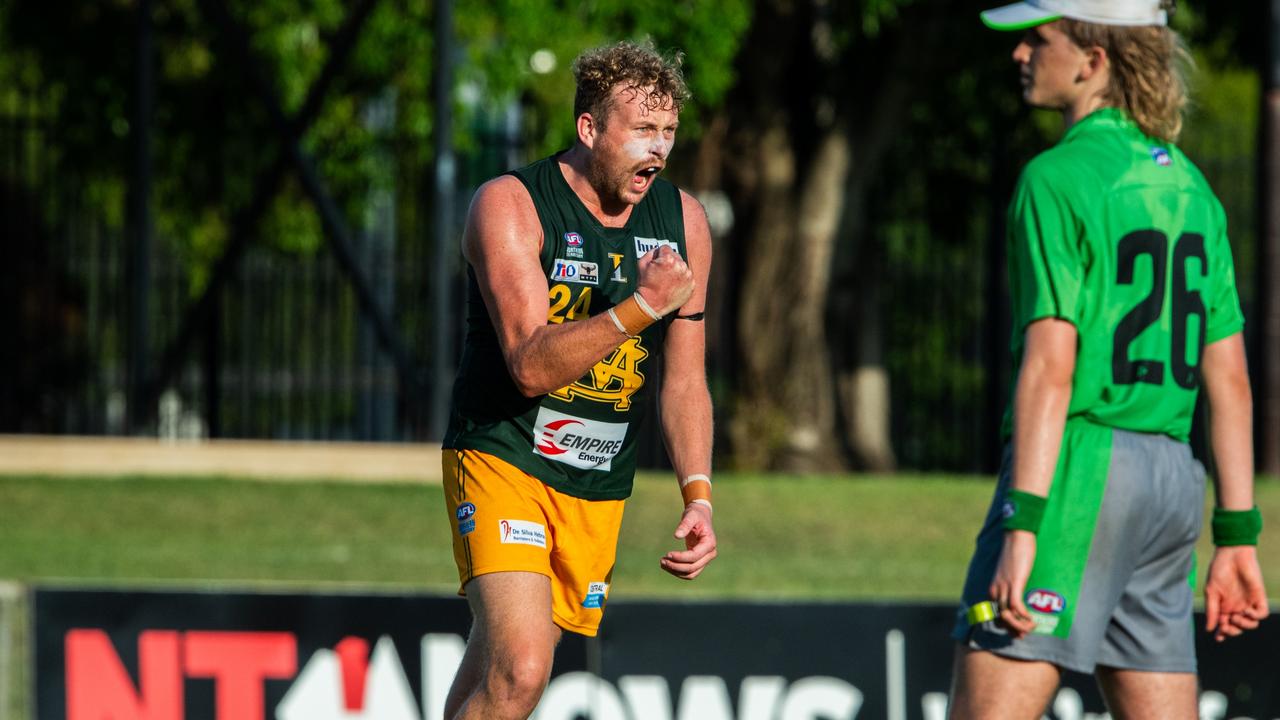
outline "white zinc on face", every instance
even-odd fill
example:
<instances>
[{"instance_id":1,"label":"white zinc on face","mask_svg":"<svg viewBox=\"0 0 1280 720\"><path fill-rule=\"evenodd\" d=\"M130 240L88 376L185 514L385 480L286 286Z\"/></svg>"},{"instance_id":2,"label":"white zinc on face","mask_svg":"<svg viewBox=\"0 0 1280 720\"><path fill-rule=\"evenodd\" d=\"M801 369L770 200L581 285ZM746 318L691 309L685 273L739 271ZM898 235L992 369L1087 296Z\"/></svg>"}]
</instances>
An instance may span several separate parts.
<instances>
[{"instance_id":1,"label":"white zinc on face","mask_svg":"<svg viewBox=\"0 0 1280 720\"><path fill-rule=\"evenodd\" d=\"M642 200L663 168L673 147L678 123L678 113L667 98L653 96L653 88L640 88L620 84L614 91L614 99L605 122L596 126L597 131L591 143L591 155L587 170L588 178L604 204L634 205Z\"/></svg>"},{"instance_id":2,"label":"white zinc on face","mask_svg":"<svg viewBox=\"0 0 1280 720\"><path fill-rule=\"evenodd\" d=\"M655 154L665 160L670 153L674 145L674 136L667 136L662 133L656 133L649 137L635 138L623 144L622 148L625 156L636 162L641 162Z\"/></svg>"}]
</instances>

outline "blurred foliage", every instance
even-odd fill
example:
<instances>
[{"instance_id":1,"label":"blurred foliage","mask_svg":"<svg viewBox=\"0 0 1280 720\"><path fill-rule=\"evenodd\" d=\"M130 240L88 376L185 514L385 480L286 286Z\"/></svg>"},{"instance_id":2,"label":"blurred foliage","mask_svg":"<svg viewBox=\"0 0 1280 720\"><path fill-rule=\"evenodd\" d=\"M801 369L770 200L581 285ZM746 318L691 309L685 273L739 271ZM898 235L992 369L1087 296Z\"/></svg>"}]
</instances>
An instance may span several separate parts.
<instances>
[{"instance_id":1,"label":"blurred foliage","mask_svg":"<svg viewBox=\"0 0 1280 720\"><path fill-rule=\"evenodd\" d=\"M464 187L505 169L511 157L496 149L514 118L515 155L525 161L571 144L573 85L569 64L582 49L616 40L650 38L662 52L682 51L693 100L682 116L681 146L671 170L678 176L694 159L701 134L735 91L764 92L814 126L845 113L856 127L875 117L879 97L896 82L909 82L906 107L889 141L884 169L866 192L866 237L878 246L874 263L883 271L884 362L891 375L895 448L906 466L971 468L988 428L973 420L1000 411L993 354L1007 354L1007 332L999 327L1000 229L1010 189L1025 161L1057 140L1062 126L1056 113L1027 110L1019 98L1016 69L1008 57L1017 35L988 31L976 19L992 0L807 0L818 20L805 38L828 71L826 86L798 73L768 88L740 77L752 23L773 0L674 0L659 6L639 0L476 0L455 6L454 136ZM220 0L247 32L261 67L243 67L196 0L153 0L155 95L152 135L154 217L158 239L186 268L188 294L197 293L229 238L234 214L249 204L256 177L278 156L279 141L248 79L251 72L271 79L286 115L296 113L330 57L332 40L354 3L349 0ZM57 181L73 186L105 226L122 227L130 164L130 110L134 89L137 0L0 0L0 114L48 118ZM433 3L429 0L380 0L303 143L352 227L361 228L369 195L395 183L404 228L426 228L429 167L433 159ZM1181 145L1202 168L1227 208L1246 307L1253 296L1259 80L1267 27L1263 3L1181 2L1175 21L1195 53L1194 103ZM314 254L324 245L318 214L290 174L256 231L259 241L282 253ZM940 42L921 42L921 28L941 13L945 29ZM901 77L886 62L905 46L912 62ZM718 399L725 399L733 383L715 376ZM752 258L723 256L736 273ZM740 223L751 217L750 208L734 208Z\"/></svg>"},{"instance_id":2,"label":"blurred foliage","mask_svg":"<svg viewBox=\"0 0 1280 720\"><path fill-rule=\"evenodd\" d=\"M286 116L296 112L330 56L329 41L343 24L349 4L340 0L227 0L229 12L247 32L259 67L242 67L196 0L157 0L153 6L156 88L152 133L155 220L158 235L191 263L194 293L204 270L227 242L232 214L250 202L254 179L279 153L278 139L246 75L257 72L273 82ZM682 49L694 101L686 114L685 135L696 136L699 115L719 103L733 81L732 62L752 11L748 0L684 0L664 6L662 13L640 0L612 0L567 4L543 0L493 0L457 4L455 15L457 58L455 146L465 153L478 148L477 131L514 102L529 118L523 139L531 156L569 144L574 84L566 66L582 49L624 38L651 38L661 50ZM65 161L99 200L109 224L121 225L130 158L129 134L134 87L137 3L120 0L53 0L41 3L0 3L0 87L41 99L43 114L54 119ZM303 143L352 224L358 224L369 190L392 175L376 162L381 147L393 146L397 173L420 172L431 162L432 121L433 6L428 0L382 0L375 9ZM288 181L259 228L260 236L281 250L313 252L323 241L317 216L297 184ZM369 117L378 108L392 107L393 121L384 127ZM545 60L535 70L534 53Z\"/></svg>"}]
</instances>

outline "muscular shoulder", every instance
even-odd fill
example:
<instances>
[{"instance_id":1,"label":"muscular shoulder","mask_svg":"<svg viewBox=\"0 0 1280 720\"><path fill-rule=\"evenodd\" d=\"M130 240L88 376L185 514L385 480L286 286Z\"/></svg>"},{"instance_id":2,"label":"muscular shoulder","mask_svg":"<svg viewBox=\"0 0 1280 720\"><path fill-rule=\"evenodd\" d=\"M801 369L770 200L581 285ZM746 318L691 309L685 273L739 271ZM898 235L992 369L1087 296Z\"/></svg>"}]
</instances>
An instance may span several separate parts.
<instances>
[{"instance_id":1,"label":"muscular shoulder","mask_svg":"<svg viewBox=\"0 0 1280 720\"><path fill-rule=\"evenodd\" d=\"M692 194L682 189L677 189L686 233L688 236L691 232L706 234L709 238L709 226L705 209L701 202Z\"/></svg>"},{"instance_id":2,"label":"muscular shoulder","mask_svg":"<svg viewBox=\"0 0 1280 720\"><path fill-rule=\"evenodd\" d=\"M529 192L521 180L511 175L502 175L486 182L479 187L473 197L464 238L464 252L469 260L479 248L493 243L528 242L535 253L541 249L542 239L541 227L536 209Z\"/></svg>"},{"instance_id":3,"label":"muscular shoulder","mask_svg":"<svg viewBox=\"0 0 1280 720\"><path fill-rule=\"evenodd\" d=\"M480 208L490 211L518 215L523 214L526 209L536 217L536 212L528 190L520 179L513 175L505 174L494 178L482 184L473 195L472 208Z\"/></svg>"}]
</instances>

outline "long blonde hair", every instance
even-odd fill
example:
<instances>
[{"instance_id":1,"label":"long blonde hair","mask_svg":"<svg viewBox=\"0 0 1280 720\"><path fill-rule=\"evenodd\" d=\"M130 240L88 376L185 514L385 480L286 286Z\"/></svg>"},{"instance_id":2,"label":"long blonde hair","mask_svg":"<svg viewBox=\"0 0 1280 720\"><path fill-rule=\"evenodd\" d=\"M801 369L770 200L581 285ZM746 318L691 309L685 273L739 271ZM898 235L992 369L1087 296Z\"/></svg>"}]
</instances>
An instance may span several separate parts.
<instances>
[{"instance_id":1,"label":"long blonde hair","mask_svg":"<svg viewBox=\"0 0 1280 720\"><path fill-rule=\"evenodd\" d=\"M1061 30L1081 48L1100 47L1106 52L1110 65L1110 81L1106 93L1106 102L1125 111L1146 135L1172 143L1176 141L1182 129L1184 112L1189 102L1187 77L1192 67L1192 59L1178 33L1165 26L1118 26L1090 23L1067 18L1062 21Z\"/></svg>"}]
</instances>

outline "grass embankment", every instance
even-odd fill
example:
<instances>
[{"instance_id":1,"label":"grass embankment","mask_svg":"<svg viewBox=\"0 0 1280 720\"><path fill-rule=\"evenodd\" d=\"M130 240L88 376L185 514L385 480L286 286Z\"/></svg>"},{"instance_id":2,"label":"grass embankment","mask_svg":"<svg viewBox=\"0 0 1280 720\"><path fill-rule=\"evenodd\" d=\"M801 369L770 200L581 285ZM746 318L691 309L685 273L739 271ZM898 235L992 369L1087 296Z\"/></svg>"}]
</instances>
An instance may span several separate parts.
<instances>
[{"instance_id":1,"label":"grass embankment","mask_svg":"<svg viewBox=\"0 0 1280 720\"><path fill-rule=\"evenodd\" d=\"M98 585L314 586L338 583L367 589L454 592L456 584L441 488L427 485L326 483L274 483L225 479L102 479L0 477L0 578ZM957 597L974 536L990 498L990 479L933 475L805 477L726 474L717 477L715 518L722 553L703 577L689 584L660 572L657 558L676 544L671 538L679 508L674 480L655 474L642 475L626 513L614 582L615 598L668 597L952 600ZM1280 596L1280 483L1262 482L1257 497L1268 522L1261 553L1271 597ZM1208 541L1202 541L1201 579L1209 556Z\"/></svg>"}]
</instances>

